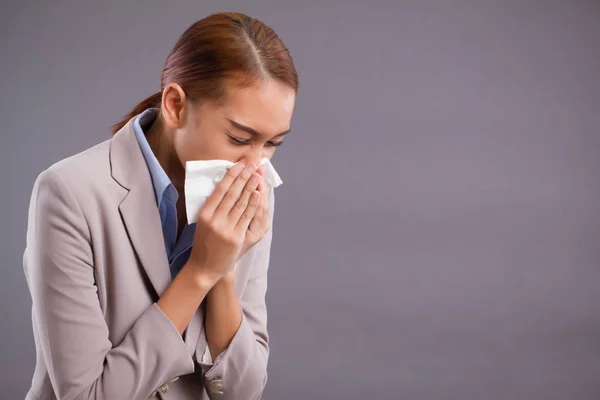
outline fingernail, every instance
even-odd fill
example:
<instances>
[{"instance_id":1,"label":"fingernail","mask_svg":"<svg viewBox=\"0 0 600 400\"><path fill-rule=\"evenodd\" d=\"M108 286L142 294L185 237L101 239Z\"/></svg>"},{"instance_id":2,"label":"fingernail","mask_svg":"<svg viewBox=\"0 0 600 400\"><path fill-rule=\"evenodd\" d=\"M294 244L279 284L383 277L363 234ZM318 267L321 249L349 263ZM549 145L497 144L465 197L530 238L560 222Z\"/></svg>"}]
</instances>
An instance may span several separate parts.
<instances>
[{"instance_id":1,"label":"fingernail","mask_svg":"<svg viewBox=\"0 0 600 400\"><path fill-rule=\"evenodd\" d=\"M252 171L256 170L256 166L252 164L247 165L247 170Z\"/></svg>"}]
</instances>

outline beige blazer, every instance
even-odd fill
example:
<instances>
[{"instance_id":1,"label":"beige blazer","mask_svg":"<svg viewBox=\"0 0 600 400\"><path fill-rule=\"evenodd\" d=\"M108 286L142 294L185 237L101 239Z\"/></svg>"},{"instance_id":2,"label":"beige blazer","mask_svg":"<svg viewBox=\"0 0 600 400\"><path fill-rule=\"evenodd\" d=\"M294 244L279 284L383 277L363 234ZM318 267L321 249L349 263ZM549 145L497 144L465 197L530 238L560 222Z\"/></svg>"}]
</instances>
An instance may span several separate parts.
<instances>
[{"instance_id":1,"label":"beige blazer","mask_svg":"<svg viewBox=\"0 0 600 400\"><path fill-rule=\"evenodd\" d=\"M242 323L227 349L210 364L201 363L207 345L203 325L203 307L198 308L183 337L155 303L171 281L159 215L149 172L129 121L114 137L81 153L59 162L40 174L35 183L29 210L26 249L24 255L24 269L32 300L32 317L37 359L31 387L25 400L76 399L130 400L141 399L207 399L240 400L259 399L267 379L266 367L269 353L265 299L272 230L236 263L236 288L243 310ZM270 218L273 223L274 196L271 190Z\"/></svg>"}]
</instances>

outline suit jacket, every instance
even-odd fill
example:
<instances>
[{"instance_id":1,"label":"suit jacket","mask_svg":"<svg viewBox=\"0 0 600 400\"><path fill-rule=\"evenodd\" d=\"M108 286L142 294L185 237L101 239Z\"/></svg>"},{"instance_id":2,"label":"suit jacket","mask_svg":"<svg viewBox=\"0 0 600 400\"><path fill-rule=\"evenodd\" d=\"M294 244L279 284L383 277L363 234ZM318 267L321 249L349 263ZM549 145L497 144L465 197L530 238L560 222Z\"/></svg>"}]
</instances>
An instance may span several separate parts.
<instances>
[{"instance_id":1,"label":"suit jacket","mask_svg":"<svg viewBox=\"0 0 600 400\"><path fill-rule=\"evenodd\" d=\"M133 131L132 120L109 140L55 164L40 174L35 183L29 210L26 249L24 255L24 269L32 300L32 319L37 358L31 387L25 400L76 399L134 400L139 399L259 399L267 379L266 369L269 352L265 301L272 229L236 263L236 289L243 311L242 322L228 348L209 365L202 363L202 356L207 346L203 325L203 307L199 307L183 337L155 303L171 281L159 215L149 172ZM273 223L274 196L270 192L270 218Z\"/></svg>"}]
</instances>

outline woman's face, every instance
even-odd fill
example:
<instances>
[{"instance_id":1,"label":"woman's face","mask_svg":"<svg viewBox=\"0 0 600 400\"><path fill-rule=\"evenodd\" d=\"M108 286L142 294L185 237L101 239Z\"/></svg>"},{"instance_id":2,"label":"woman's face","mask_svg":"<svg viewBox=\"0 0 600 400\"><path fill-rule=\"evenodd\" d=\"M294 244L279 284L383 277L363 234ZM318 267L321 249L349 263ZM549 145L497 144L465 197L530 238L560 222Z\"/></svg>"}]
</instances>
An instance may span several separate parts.
<instances>
[{"instance_id":1,"label":"woman's face","mask_svg":"<svg viewBox=\"0 0 600 400\"><path fill-rule=\"evenodd\" d=\"M205 101L200 106L190 107L173 137L173 146L183 167L187 161L218 159L257 165L262 158L271 158L277 147L283 143L284 136L289 130L295 102L295 91L274 80L267 80L245 88L230 88L227 92L226 100L223 105Z\"/></svg>"}]
</instances>

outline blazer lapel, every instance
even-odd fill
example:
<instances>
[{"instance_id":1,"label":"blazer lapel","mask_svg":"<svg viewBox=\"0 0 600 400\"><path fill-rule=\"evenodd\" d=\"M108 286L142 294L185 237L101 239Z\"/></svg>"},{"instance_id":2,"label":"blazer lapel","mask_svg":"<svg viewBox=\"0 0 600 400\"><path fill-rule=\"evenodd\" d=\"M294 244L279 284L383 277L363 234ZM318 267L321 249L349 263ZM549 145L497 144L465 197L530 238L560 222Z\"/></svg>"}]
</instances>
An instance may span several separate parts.
<instances>
[{"instance_id":1,"label":"blazer lapel","mask_svg":"<svg viewBox=\"0 0 600 400\"><path fill-rule=\"evenodd\" d=\"M151 177L133 130L133 118L119 131L115 134L111 141L110 152L111 172L113 177L127 192L119 207L130 240L145 272L157 295L161 295L169 284L171 280L162 231L160 218L153 189Z\"/></svg>"}]
</instances>

